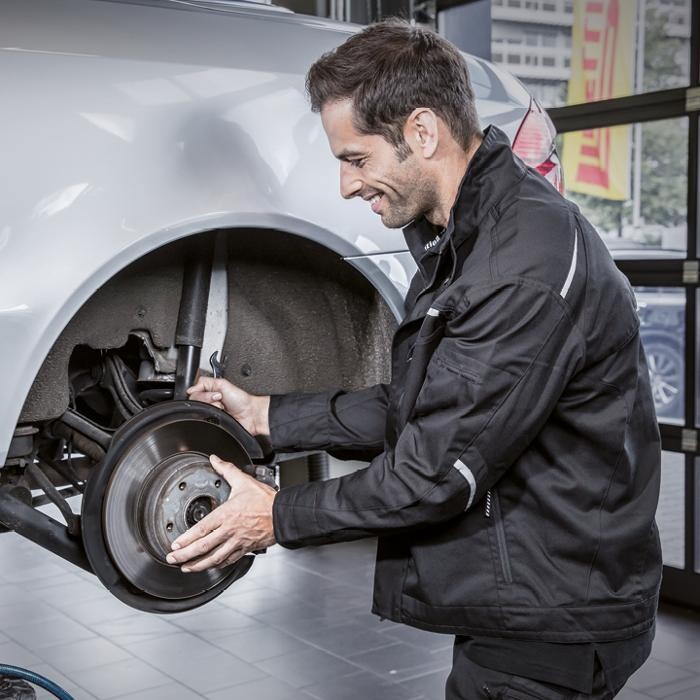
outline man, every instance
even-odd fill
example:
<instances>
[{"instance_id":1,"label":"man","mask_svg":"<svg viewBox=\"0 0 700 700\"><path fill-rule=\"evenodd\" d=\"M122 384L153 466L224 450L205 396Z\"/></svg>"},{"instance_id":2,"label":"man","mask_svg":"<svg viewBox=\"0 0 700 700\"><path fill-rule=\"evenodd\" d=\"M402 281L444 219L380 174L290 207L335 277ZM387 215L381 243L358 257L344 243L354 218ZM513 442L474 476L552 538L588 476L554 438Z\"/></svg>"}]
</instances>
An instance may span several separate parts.
<instances>
[{"instance_id":1,"label":"man","mask_svg":"<svg viewBox=\"0 0 700 700\"><path fill-rule=\"evenodd\" d=\"M513 155L507 137L494 126L480 132L465 63L455 47L432 32L396 21L373 24L315 63L306 78L313 110L319 111L332 152L340 161L342 197L363 197L388 227L401 227L418 268L406 300L406 316L393 339L391 383L353 392L252 396L223 380L201 379L189 396L224 408L254 435L268 436L275 450L315 449L367 457L370 466L342 478L300 485L275 493L214 456L211 464L232 483L232 499L178 539L169 560L192 571L231 562L245 553L277 542L290 548L379 535L373 610L377 615L425 629L457 635L446 698L611 698L650 653L661 566L654 516L659 488L659 440L633 294L590 223L541 177Z\"/></svg>"}]
</instances>

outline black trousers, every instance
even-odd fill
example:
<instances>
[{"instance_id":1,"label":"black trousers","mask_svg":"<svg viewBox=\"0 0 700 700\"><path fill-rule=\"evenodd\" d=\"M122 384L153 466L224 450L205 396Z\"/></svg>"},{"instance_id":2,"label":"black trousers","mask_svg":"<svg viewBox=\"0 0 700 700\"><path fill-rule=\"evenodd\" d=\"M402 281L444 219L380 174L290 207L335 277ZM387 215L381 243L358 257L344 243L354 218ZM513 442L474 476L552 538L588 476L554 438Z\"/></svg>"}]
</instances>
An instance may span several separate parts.
<instances>
[{"instance_id":1,"label":"black trousers","mask_svg":"<svg viewBox=\"0 0 700 700\"><path fill-rule=\"evenodd\" d=\"M458 645L454 646L452 669L446 683L446 700L608 700L615 697L621 688L609 689L602 667L597 659L593 683L593 693L585 694L556 685L549 684L489 669L474 663L465 656Z\"/></svg>"}]
</instances>

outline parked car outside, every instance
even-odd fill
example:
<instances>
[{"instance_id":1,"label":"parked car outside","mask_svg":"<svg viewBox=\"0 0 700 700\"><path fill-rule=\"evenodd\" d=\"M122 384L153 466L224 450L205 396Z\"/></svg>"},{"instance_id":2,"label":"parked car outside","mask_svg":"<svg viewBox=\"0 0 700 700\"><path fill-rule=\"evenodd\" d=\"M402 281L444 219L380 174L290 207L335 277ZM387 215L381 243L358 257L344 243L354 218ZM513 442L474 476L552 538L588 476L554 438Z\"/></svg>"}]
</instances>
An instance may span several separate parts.
<instances>
[{"instance_id":1,"label":"parked car outside","mask_svg":"<svg viewBox=\"0 0 700 700\"><path fill-rule=\"evenodd\" d=\"M636 295L641 327L641 334L650 374L653 399L658 419L662 422L682 423L684 418L684 358L686 294L684 288L670 287L635 286L634 290ZM615 260L644 259L682 259L686 256L684 251L622 238L605 238L607 244Z\"/></svg>"}]
</instances>

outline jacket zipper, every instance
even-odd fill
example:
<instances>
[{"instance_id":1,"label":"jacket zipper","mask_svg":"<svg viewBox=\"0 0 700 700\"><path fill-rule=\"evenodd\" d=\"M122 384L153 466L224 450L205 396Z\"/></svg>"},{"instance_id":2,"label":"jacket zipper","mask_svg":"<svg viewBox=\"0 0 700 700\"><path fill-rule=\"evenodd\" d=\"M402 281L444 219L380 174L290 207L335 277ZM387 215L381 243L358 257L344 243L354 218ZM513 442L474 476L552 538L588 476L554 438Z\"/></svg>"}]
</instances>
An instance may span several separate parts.
<instances>
[{"instance_id":1,"label":"jacket zipper","mask_svg":"<svg viewBox=\"0 0 700 700\"><path fill-rule=\"evenodd\" d=\"M486 494L485 513L485 518L493 518L497 541L497 545L502 572L506 583L511 584L513 581L511 568L506 545L505 533L497 490L489 489Z\"/></svg>"}]
</instances>

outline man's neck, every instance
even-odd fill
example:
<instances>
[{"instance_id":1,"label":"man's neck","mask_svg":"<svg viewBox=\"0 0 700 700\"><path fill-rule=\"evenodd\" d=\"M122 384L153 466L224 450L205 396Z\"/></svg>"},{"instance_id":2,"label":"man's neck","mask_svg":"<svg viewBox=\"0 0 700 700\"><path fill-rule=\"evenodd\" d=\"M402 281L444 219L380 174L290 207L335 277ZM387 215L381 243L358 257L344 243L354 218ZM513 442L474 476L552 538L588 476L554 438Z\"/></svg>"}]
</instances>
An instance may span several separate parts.
<instances>
[{"instance_id":1,"label":"man's neck","mask_svg":"<svg viewBox=\"0 0 700 700\"><path fill-rule=\"evenodd\" d=\"M483 139L477 136L472 143L468 151L457 152L448 162L441 165L439 176L439 201L435 208L425 214L425 218L431 223L444 229L448 224L450 213L456 200L461 183L470 164Z\"/></svg>"}]
</instances>

